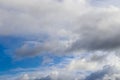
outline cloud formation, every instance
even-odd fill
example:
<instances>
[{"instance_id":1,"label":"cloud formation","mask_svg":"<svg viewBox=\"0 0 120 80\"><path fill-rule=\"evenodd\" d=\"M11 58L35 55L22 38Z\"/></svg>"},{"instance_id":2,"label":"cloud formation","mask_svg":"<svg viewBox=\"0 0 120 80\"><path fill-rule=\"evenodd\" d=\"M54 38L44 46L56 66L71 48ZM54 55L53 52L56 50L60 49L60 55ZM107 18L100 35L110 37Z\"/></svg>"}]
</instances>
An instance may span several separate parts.
<instances>
[{"instance_id":1,"label":"cloud formation","mask_svg":"<svg viewBox=\"0 0 120 80\"><path fill-rule=\"evenodd\" d=\"M47 51L51 53L62 53L60 54L70 53L76 51L86 50L89 51L98 51L96 50L109 51L119 49L120 45L119 32L120 28L119 27L120 23L119 19L120 15L120 10L119 6L110 3L105 6L93 6L95 5L90 2L96 2L93 0L65 0L61 1L55 0L45 0L47 1L39 0L41 1L35 0L31 0L29 1L25 0L19 1L11 0L10 2L6 0L2 0L0 1L1 9L0 7L1 14L0 12L1 16L2 14L0 22L1 23L0 28L1 28L0 35L6 35L29 36L41 36L45 35L49 36L47 38L42 45L39 45L39 38L34 41L38 42L37 46L33 45L33 49L31 49L28 45L30 44L24 44L17 49L16 54L22 56L20 55L26 54L23 56L36 55L45 51ZM106 3L108 2L107 0Z\"/></svg>"},{"instance_id":2,"label":"cloud formation","mask_svg":"<svg viewBox=\"0 0 120 80\"><path fill-rule=\"evenodd\" d=\"M0 36L18 36L29 37L29 40L23 41L23 44L20 45L15 48L12 55L16 58L21 58L32 57L41 55L46 54L58 55L62 56L67 55L67 56L71 56L74 58L61 63L62 67L63 68L60 68L60 64L58 65L52 66L52 71L50 66L45 69L47 70L42 73L38 72L38 74L34 75L36 71L32 73L23 73L22 72L20 76L10 78L5 80L16 80L14 79L21 80L28 79L39 80L97 80L120 79L119 67L120 67L119 63L120 59L119 57L120 41L120 19L120 8L118 4L120 1L116 0L114 1L118 2L114 4L112 0L100 0L102 1L94 0L22 0L18 1L14 0L8 1L10 0L0 0ZM46 61L42 63L49 63L49 60L53 61L50 59L46 60ZM41 40L41 36L46 38L42 39ZM32 38L35 37L34 41ZM100 5L95 5L96 3ZM0 79L6 78L4 77ZM79 54L79 59L78 57Z\"/></svg>"},{"instance_id":3,"label":"cloud formation","mask_svg":"<svg viewBox=\"0 0 120 80\"><path fill-rule=\"evenodd\" d=\"M49 67L45 67L41 69L42 68L35 69L31 71L24 71L26 70L20 71L22 72L15 75L12 75L8 77L9 76L5 77L7 76L0 77L0 79L11 80L25 80L23 79L28 80L67 80L65 79L74 80L109 80L109 79L113 80L116 79L114 80L120 79L120 68L119 70L120 65L119 64L120 58L118 57L114 54L108 56L106 56L108 57L103 60L105 61L100 63L99 61L93 61L89 60L91 59L90 55L88 58L83 57L79 58L76 57L68 59L70 58L67 58L66 62L65 60L61 63L60 64ZM60 67L61 64L64 67ZM94 56L93 54L92 57Z\"/></svg>"}]
</instances>

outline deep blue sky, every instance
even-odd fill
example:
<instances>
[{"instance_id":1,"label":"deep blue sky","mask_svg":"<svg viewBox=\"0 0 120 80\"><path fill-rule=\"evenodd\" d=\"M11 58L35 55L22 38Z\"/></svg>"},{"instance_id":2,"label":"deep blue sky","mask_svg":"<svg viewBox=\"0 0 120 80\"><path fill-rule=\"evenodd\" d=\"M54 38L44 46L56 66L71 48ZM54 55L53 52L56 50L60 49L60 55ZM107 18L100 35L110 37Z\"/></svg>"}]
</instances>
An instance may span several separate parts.
<instances>
[{"instance_id":1,"label":"deep blue sky","mask_svg":"<svg viewBox=\"0 0 120 80\"><path fill-rule=\"evenodd\" d=\"M0 68L0 74L5 73L6 71L6 73L11 70L13 70L19 68L27 69L28 68L34 68L41 67L41 68L45 66L51 66L54 64L57 64L61 62L63 59L64 61L64 59L63 55L62 57L52 56L51 54L47 54L39 56L33 57L29 57L18 60L15 60L13 56L15 55L14 50L15 52L15 49L23 44L26 39L27 41L27 39L20 37L3 36L2 36L0 38L0 65L1 63ZM42 64L44 56L45 58L46 56L51 58L54 59L54 62L52 62L53 64L49 64L49 63ZM9 72L8 74L10 74Z\"/></svg>"}]
</instances>

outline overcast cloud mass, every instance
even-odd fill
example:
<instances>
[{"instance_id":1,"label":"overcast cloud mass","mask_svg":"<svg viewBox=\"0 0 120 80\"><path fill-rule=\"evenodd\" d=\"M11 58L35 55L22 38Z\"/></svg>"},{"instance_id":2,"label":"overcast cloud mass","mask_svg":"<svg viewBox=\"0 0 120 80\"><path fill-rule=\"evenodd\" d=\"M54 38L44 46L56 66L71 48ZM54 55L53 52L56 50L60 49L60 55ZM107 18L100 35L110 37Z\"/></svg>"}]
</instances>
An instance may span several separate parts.
<instances>
[{"instance_id":1,"label":"overcast cloud mass","mask_svg":"<svg viewBox=\"0 0 120 80\"><path fill-rule=\"evenodd\" d=\"M120 1L118 0L0 0L0 49L1 57L0 63L7 63L5 64L1 64L0 68L0 80L120 80L120 22L120 5L119 7ZM6 71L2 72L4 65L6 65ZM8 63L10 57L12 63ZM16 66L10 66L14 64Z\"/></svg>"}]
</instances>

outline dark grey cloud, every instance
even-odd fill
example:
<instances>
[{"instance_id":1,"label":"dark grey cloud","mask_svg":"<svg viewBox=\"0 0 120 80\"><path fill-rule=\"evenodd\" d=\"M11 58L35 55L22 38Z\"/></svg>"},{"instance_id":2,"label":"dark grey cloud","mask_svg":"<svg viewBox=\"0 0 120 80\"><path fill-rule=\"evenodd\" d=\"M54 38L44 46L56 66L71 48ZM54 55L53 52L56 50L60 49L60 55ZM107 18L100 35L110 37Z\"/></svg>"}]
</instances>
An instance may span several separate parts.
<instances>
[{"instance_id":1,"label":"dark grey cloud","mask_svg":"<svg viewBox=\"0 0 120 80\"><path fill-rule=\"evenodd\" d=\"M99 33L95 33L91 35L89 34L90 35L85 35L83 39L79 40L78 40L72 44L71 49L75 50L73 49L77 50L81 49L92 50L112 50L120 48L120 35L119 34L114 36L108 36L107 38L103 35L105 34L101 35L97 34Z\"/></svg>"},{"instance_id":2,"label":"dark grey cloud","mask_svg":"<svg viewBox=\"0 0 120 80\"><path fill-rule=\"evenodd\" d=\"M120 47L120 37L119 39L120 36L119 35L115 37L106 38L102 39L103 38L100 39L101 36L97 35L98 36L90 35L91 36L87 35L89 36L85 36L85 38L81 40L78 40L74 43L73 44L70 49L73 50L78 50L82 49L80 50L84 49L89 51L90 50L104 50L102 51L106 50L110 50L119 49Z\"/></svg>"}]
</instances>

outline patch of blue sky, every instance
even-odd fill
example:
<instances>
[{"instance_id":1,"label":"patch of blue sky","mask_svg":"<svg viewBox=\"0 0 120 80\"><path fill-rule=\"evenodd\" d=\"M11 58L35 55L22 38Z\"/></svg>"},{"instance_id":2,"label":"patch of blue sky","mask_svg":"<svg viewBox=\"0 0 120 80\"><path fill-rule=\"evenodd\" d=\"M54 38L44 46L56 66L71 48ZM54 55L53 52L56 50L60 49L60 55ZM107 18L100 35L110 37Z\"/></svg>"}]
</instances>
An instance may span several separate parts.
<instances>
[{"instance_id":1,"label":"patch of blue sky","mask_svg":"<svg viewBox=\"0 0 120 80\"><path fill-rule=\"evenodd\" d=\"M26 69L29 68L35 68L39 66L40 66L40 65L42 62L42 58L38 57L30 58L24 59L19 61L13 62L11 58L7 58L7 57L2 59L4 60L1 62L0 69L1 74L3 71L3 73L7 71L9 71L13 69L22 68Z\"/></svg>"},{"instance_id":2,"label":"patch of blue sky","mask_svg":"<svg viewBox=\"0 0 120 80\"><path fill-rule=\"evenodd\" d=\"M0 65L1 63L0 68L0 74L6 73L11 70L13 69L22 68L26 69L31 68L43 67L47 66L51 66L56 65L62 62L67 57L65 56L63 57L57 56L50 55L53 53L50 54L47 54L47 53L44 55L34 57L30 57L20 60L17 61L13 60L13 55L14 53L13 52L16 48L17 47L23 44L24 41L27 41L27 38L18 37L6 36L0 36ZM53 59L53 62L43 65L42 64L43 58L44 56L48 56ZM9 74L12 73L16 73L14 72L9 72ZM45 36L44 40L46 38ZM12 55L10 55L11 53ZM54 64L51 64L52 63Z\"/></svg>"},{"instance_id":3,"label":"patch of blue sky","mask_svg":"<svg viewBox=\"0 0 120 80\"><path fill-rule=\"evenodd\" d=\"M120 2L119 0L90 0L90 3L94 6L102 7L102 6L106 7L104 6L112 6L110 5L115 6L119 6L119 2Z\"/></svg>"},{"instance_id":4,"label":"patch of blue sky","mask_svg":"<svg viewBox=\"0 0 120 80\"><path fill-rule=\"evenodd\" d=\"M13 60L14 51L17 47L21 46L24 42L25 40L26 42L27 38L20 37L6 36L0 36L0 72L8 71L9 70L15 68L20 68L18 67L24 68L35 67L39 66L42 60L42 58L40 56L32 58L28 58L18 61Z\"/></svg>"}]
</instances>

